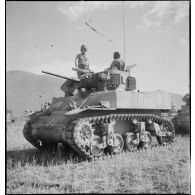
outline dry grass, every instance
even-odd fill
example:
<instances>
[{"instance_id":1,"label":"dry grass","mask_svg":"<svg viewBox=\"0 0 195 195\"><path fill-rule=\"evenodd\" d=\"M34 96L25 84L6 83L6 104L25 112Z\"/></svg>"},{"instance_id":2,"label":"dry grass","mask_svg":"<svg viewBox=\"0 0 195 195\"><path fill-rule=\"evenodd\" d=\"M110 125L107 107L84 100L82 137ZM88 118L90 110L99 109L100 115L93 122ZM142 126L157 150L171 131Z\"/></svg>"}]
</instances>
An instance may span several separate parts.
<instances>
[{"instance_id":1,"label":"dry grass","mask_svg":"<svg viewBox=\"0 0 195 195\"><path fill-rule=\"evenodd\" d=\"M134 193L190 193L190 142L189 138L177 138L176 145L157 148L153 148L152 150L146 150L134 153L125 154L125 153L118 155L113 158L97 160L92 162L82 161L75 156L70 154L60 153L55 154L41 153L36 150L31 148L27 149L28 146L25 140L23 143L25 147L24 149L21 142L18 146L13 144L18 142L9 143L9 142L17 136L14 136L7 138L7 167L7 193L16 193L20 194L25 193ZM17 128L14 127L16 135L19 136L20 123ZM16 137L22 142L23 138ZM8 131L13 130L9 126ZM11 134L7 133L7 137Z\"/></svg>"},{"instance_id":2,"label":"dry grass","mask_svg":"<svg viewBox=\"0 0 195 195\"><path fill-rule=\"evenodd\" d=\"M24 137L23 134L23 129L25 122L24 120L20 120L13 123L9 123L7 126L6 135L7 133L7 150L15 150L19 149L34 148Z\"/></svg>"}]
</instances>

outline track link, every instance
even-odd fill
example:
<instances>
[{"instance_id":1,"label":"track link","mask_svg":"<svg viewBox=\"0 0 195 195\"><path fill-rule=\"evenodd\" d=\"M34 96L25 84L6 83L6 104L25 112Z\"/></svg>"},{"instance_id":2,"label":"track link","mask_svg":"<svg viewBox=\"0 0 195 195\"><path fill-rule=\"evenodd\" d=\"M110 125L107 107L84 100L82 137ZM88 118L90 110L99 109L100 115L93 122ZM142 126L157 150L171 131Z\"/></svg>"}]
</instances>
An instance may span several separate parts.
<instances>
[{"instance_id":1,"label":"track link","mask_svg":"<svg viewBox=\"0 0 195 195\"><path fill-rule=\"evenodd\" d=\"M149 119L158 124L160 125L164 124L162 125L167 128L165 129L172 134L168 135L170 136L166 136L166 142L169 143L173 142L173 140L175 136L175 132L174 127L172 122L166 119L164 119L161 117L151 114L109 114L111 115L94 116L96 117L81 118L70 121L67 126L65 134L66 136L66 140L71 147L80 155L85 158L89 158L90 159L94 157L82 146L82 145L77 138L76 131L77 127L83 123L87 122L90 123L94 123L105 122L105 123L111 120L131 120L136 118L139 122L143 122L148 120Z\"/></svg>"}]
</instances>

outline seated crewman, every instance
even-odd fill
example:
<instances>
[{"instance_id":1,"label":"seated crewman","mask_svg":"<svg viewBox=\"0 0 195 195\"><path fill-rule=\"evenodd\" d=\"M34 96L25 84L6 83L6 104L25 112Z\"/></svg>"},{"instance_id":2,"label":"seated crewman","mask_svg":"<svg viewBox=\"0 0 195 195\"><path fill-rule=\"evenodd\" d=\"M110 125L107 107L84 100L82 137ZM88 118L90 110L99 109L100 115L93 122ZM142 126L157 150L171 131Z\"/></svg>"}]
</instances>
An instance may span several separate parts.
<instances>
[{"instance_id":1,"label":"seated crewman","mask_svg":"<svg viewBox=\"0 0 195 195\"><path fill-rule=\"evenodd\" d=\"M115 51L117 52L114 52L113 56L114 60L112 62L110 66L111 69L115 67L116 68L121 71L124 71L125 64L123 60L120 59L120 55L119 52Z\"/></svg>"}]
</instances>

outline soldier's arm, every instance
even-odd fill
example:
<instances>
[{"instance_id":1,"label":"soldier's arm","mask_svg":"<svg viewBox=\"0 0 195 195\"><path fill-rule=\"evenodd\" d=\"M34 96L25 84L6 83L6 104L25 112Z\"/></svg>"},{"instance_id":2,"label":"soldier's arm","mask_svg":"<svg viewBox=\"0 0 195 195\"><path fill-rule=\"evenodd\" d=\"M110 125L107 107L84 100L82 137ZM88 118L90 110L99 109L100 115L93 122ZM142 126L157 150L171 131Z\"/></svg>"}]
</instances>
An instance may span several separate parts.
<instances>
[{"instance_id":1,"label":"soldier's arm","mask_svg":"<svg viewBox=\"0 0 195 195\"><path fill-rule=\"evenodd\" d=\"M78 68L78 62L79 54L77 54L75 60L75 67Z\"/></svg>"},{"instance_id":2,"label":"soldier's arm","mask_svg":"<svg viewBox=\"0 0 195 195\"><path fill-rule=\"evenodd\" d=\"M87 54L86 60L87 58L86 63L88 69L89 71L89 59Z\"/></svg>"}]
</instances>

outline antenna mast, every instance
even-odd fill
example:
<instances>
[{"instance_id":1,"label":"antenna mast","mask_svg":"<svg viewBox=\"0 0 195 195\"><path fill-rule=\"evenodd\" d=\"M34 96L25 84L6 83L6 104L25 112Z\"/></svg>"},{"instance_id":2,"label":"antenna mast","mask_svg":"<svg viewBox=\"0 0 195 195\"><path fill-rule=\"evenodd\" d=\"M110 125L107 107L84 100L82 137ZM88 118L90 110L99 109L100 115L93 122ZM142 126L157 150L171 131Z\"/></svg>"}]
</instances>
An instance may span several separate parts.
<instances>
[{"instance_id":1,"label":"antenna mast","mask_svg":"<svg viewBox=\"0 0 195 195\"><path fill-rule=\"evenodd\" d=\"M123 1L123 40L124 38L123 43L124 49L123 47L124 51L124 62L126 62L125 55L125 1Z\"/></svg>"}]
</instances>

